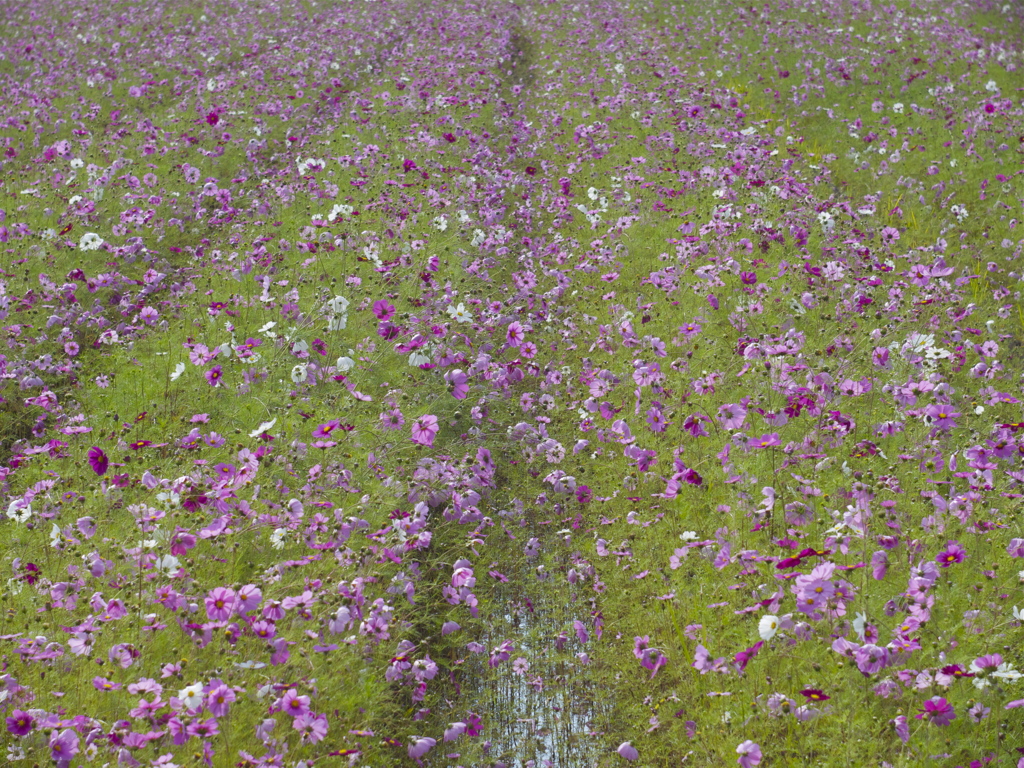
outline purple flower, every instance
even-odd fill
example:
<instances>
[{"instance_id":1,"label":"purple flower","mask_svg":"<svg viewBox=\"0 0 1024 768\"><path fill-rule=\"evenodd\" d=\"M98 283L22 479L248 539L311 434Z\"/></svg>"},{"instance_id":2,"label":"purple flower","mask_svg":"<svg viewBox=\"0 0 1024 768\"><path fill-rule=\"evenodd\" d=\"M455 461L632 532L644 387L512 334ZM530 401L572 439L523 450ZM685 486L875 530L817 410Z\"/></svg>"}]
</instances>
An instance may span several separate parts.
<instances>
[{"instance_id":1,"label":"purple flower","mask_svg":"<svg viewBox=\"0 0 1024 768\"><path fill-rule=\"evenodd\" d=\"M903 714L890 721L894 728L898 736L905 745L909 740L909 726L906 718Z\"/></svg>"},{"instance_id":2,"label":"purple flower","mask_svg":"<svg viewBox=\"0 0 1024 768\"><path fill-rule=\"evenodd\" d=\"M323 740L327 733L328 729L328 721L326 715L307 712L293 720L293 728L301 732L301 739L315 744Z\"/></svg>"},{"instance_id":3,"label":"purple flower","mask_svg":"<svg viewBox=\"0 0 1024 768\"><path fill-rule=\"evenodd\" d=\"M937 429L943 431L947 431L956 426L955 419L961 415L959 412L954 412L951 406L932 403L925 408L925 415L929 420L930 424Z\"/></svg>"},{"instance_id":4,"label":"purple flower","mask_svg":"<svg viewBox=\"0 0 1024 768\"><path fill-rule=\"evenodd\" d=\"M860 671L866 675L875 673L886 667L889 661L888 649L869 643L857 649L854 654L854 658Z\"/></svg>"},{"instance_id":5,"label":"purple flower","mask_svg":"<svg viewBox=\"0 0 1024 768\"><path fill-rule=\"evenodd\" d=\"M718 419L724 429L741 429L745 420L747 410L743 405L734 403L722 405L718 409Z\"/></svg>"},{"instance_id":6,"label":"purple flower","mask_svg":"<svg viewBox=\"0 0 1024 768\"><path fill-rule=\"evenodd\" d=\"M468 393L468 376L460 369L454 369L445 374L445 381L451 388L451 394L456 399L465 399Z\"/></svg>"},{"instance_id":7,"label":"purple flower","mask_svg":"<svg viewBox=\"0 0 1024 768\"><path fill-rule=\"evenodd\" d=\"M72 759L79 751L79 738L73 729L65 729L59 735L55 733L51 738L49 744L51 752L51 758L62 768L69 765Z\"/></svg>"},{"instance_id":8,"label":"purple flower","mask_svg":"<svg viewBox=\"0 0 1024 768\"><path fill-rule=\"evenodd\" d=\"M762 753L758 744L750 740L746 740L737 747L736 751L740 756L737 762L743 768L748 768L760 764L762 757Z\"/></svg>"},{"instance_id":9,"label":"purple flower","mask_svg":"<svg viewBox=\"0 0 1024 768\"><path fill-rule=\"evenodd\" d=\"M947 545L946 549L938 554L935 561L941 568L947 568L956 563L961 563L965 559L966 551L955 541L950 541Z\"/></svg>"},{"instance_id":10,"label":"purple flower","mask_svg":"<svg viewBox=\"0 0 1024 768\"><path fill-rule=\"evenodd\" d=\"M280 702L280 709L294 717L298 717L304 715L310 711L310 698L307 696L299 695L295 689L289 689L285 693Z\"/></svg>"},{"instance_id":11,"label":"purple flower","mask_svg":"<svg viewBox=\"0 0 1024 768\"><path fill-rule=\"evenodd\" d=\"M405 422L404 416L398 408L393 408L392 410L379 414L383 429L394 430L401 429Z\"/></svg>"},{"instance_id":12,"label":"purple flower","mask_svg":"<svg viewBox=\"0 0 1024 768\"><path fill-rule=\"evenodd\" d=\"M743 271L745 272L741 272L741 282L745 285L752 285L758 282L757 274L754 272L747 272Z\"/></svg>"},{"instance_id":13,"label":"purple flower","mask_svg":"<svg viewBox=\"0 0 1024 768\"><path fill-rule=\"evenodd\" d=\"M881 581L885 578L888 566L888 556L885 550L880 550L873 553L871 561L873 579Z\"/></svg>"},{"instance_id":14,"label":"purple flower","mask_svg":"<svg viewBox=\"0 0 1024 768\"><path fill-rule=\"evenodd\" d=\"M313 438L318 439L328 437L333 431L341 426L341 422L335 418L325 423L318 425L312 434Z\"/></svg>"},{"instance_id":15,"label":"purple flower","mask_svg":"<svg viewBox=\"0 0 1024 768\"><path fill-rule=\"evenodd\" d=\"M747 446L748 448L757 449L781 445L781 441L778 433L769 433L757 438L752 438L748 441Z\"/></svg>"},{"instance_id":16,"label":"purple flower","mask_svg":"<svg viewBox=\"0 0 1024 768\"><path fill-rule=\"evenodd\" d=\"M1013 538L1009 543L1007 547L1007 552L1011 557L1018 558L1024 557L1024 538Z\"/></svg>"},{"instance_id":17,"label":"purple flower","mask_svg":"<svg viewBox=\"0 0 1024 768\"><path fill-rule=\"evenodd\" d=\"M19 737L27 735L34 728L34 720L33 716L26 712L16 708L6 720L7 729L12 734Z\"/></svg>"},{"instance_id":18,"label":"purple flower","mask_svg":"<svg viewBox=\"0 0 1024 768\"><path fill-rule=\"evenodd\" d=\"M934 724L940 726L947 725L957 717L953 708L944 697L936 696L924 703L924 707L922 712L916 715L916 719L927 719Z\"/></svg>"},{"instance_id":19,"label":"purple flower","mask_svg":"<svg viewBox=\"0 0 1024 768\"><path fill-rule=\"evenodd\" d=\"M211 591L205 599L205 605L208 616L211 621L225 621L229 619L234 609L236 598L233 590L225 587L217 587Z\"/></svg>"},{"instance_id":20,"label":"purple flower","mask_svg":"<svg viewBox=\"0 0 1024 768\"><path fill-rule=\"evenodd\" d=\"M520 347L525 339L525 328L520 322L513 322L508 326L507 333L507 341L510 347Z\"/></svg>"},{"instance_id":21,"label":"purple flower","mask_svg":"<svg viewBox=\"0 0 1024 768\"><path fill-rule=\"evenodd\" d=\"M709 294L707 298L708 302L712 309L717 310L719 307L719 302L717 298L714 294Z\"/></svg>"},{"instance_id":22,"label":"purple flower","mask_svg":"<svg viewBox=\"0 0 1024 768\"><path fill-rule=\"evenodd\" d=\"M109 465L109 459L100 447L94 446L88 451L88 461L92 469L100 476L105 474Z\"/></svg>"},{"instance_id":23,"label":"purple flower","mask_svg":"<svg viewBox=\"0 0 1024 768\"><path fill-rule=\"evenodd\" d=\"M373 303L372 310L374 315L380 320L387 320L394 316L396 309L395 307L385 300L379 300Z\"/></svg>"},{"instance_id":24,"label":"purple flower","mask_svg":"<svg viewBox=\"0 0 1024 768\"><path fill-rule=\"evenodd\" d=\"M616 752L623 758L630 761L636 760L639 758L639 754L636 748L632 746L630 742L626 741L619 745Z\"/></svg>"},{"instance_id":25,"label":"purple flower","mask_svg":"<svg viewBox=\"0 0 1024 768\"><path fill-rule=\"evenodd\" d=\"M236 696L233 690L226 685L221 684L209 692L206 701L206 707L214 717L223 717L227 715L231 703L235 701Z\"/></svg>"},{"instance_id":26,"label":"purple flower","mask_svg":"<svg viewBox=\"0 0 1024 768\"><path fill-rule=\"evenodd\" d=\"M761 649L764 645L764 641L759 641L752 646L736 654L735 659L734 660L738 667L739 671L743 671L749 662Z\"/></svg>"},{"instance_id":27,"label":"purple flower","mask_svg":"<svg viewBox=\"0 0 1024 768\"><path fill-rule=\"evenodd\" d=\"M220 385L220 381L222 377L222 369L220 365L215 365L204 374L207 381L212 387L216 387Z\"/></svg>"},{"instance_id":28,"label":"purple flower","mask_svg":"<svg viewBox=\"0 0 1024 768\"><path fill-rule=\"evenodd\" d=\"M409 756L414 759L418 759L424 755L436 745L436 740L428 737L415 739L409 746L408 751Z\"/></svg>"},{"instance_id":29,"label":"purple flower","mask_svg":"<svg viewBox=\"0 0 1024 768\"><path fill-rule=\"evenodd\" d=\"M439 430L437 417L433 415L427 415L417 418L411 427L412 441L415 443L427 446L432 446L436 435Z\"/></svg>"}]
</instances>

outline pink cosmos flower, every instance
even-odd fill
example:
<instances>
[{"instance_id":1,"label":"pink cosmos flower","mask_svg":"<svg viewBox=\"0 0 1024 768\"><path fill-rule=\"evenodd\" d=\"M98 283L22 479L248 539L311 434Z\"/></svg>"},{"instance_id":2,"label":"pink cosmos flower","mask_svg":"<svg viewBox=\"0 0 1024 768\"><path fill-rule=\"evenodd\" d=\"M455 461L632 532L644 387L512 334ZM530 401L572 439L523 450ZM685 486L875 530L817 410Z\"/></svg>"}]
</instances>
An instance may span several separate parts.
<instances>
[{"instance_id":1,"label":"pink cosmos flower","mask_svg":"<svg viewBox=\"0 0 1024 768\"><path fill-rule=\"evenodd\" d=\"M456 399L465 399L468 393L468 376L460 369L455 369L445 374L445 381L451 388L451 394Z\"/></svg>"},{"instance_id":2,"label":"pink cosmos flower","mask_svg":"<svg viewBox=\"0 0 1024 768\"><path fill-rule=\"evenodd\" d=\"M19 709L15 709L6 720L7 730L12 734L19 737L27 735L34 727L34 719L32 715Z\"/></svg>"},{"instance_id":3,"label":"pink cosmos flower","mask_svg":"<svg viewBox=\"0 0 1024 768\"><path fill-rule=\"evenodd\" d=\"M752 438L748 441L747 446L748 448L757 449L781 445L781 441L778 433L769 433L757 438Z\"/></svg>"},{"instance_id":4,"label":"pink cosmos flower","mask_svg":"<svg viewBox=\"0 0 1024 768\"><path fill-rule=\"evenodd\" d=\"M310 710L310 697L303 695L299 695L295 689L289 689L285 693L280 702L280 709L294 717L298 717L307 714Z\"/></svg>"},{"instance_id":5,"label":"pink cosmos flower","mask_svg":"<svg viewBox=\"0 0 1024 768\"><path fill-rule=\"evenodd\" d=\"M327 438L333 431L341 426L341 422L335 418L325 423L318 425L311 435L315 439Z\"/></svg>"},{"instance_id":6,"label":"pink cosmos flower","mask_svg":"<svg viewBox=\"0 0 1024 768\"><path fill-rule=\"evenodd\" d=\"M631 745L631 743L627 741L619 745L616 752L623 758L630 761L637 760L639 757L639 753L637 749Z\"/></svg>"},{"instance_id":7,"label":"pink cosmos flower","mask_svg":"<svg viewBox=\"0 0 1024 768\"><path fill-rule=\"evenodd\" d=\"M436 740L428 737L415 739L408 747L408 753L410 757L417 760L428 752L436 745Z\"/></svg>"},{"instance_id":8,"label":"pink cosmos flower","mask_svg":"<svg viewBox=\"0 0 1024 768\"><path fill-rule=\"evenodd\" d=\"M718 413L718 419L723 428L728 429L741 429L745 420L747 410L744 406L734 403L719 406Z\"/></svg>"},{"instance_id":9,"label":"pink cosmos flower","mask_svg":"<svg viewBox=\"0 0 1024 768\"><path fill-rule=\"evenodd\" d=\"M315 744L323 740L327 733L328 729L328 721L326 715L322 714L315 714L312 712L306 712L293 720L293 728L301 733L301 739Z\"/></svg>"},{"instance_id":10,"label":"pink cosmos flower","mask_svg":"<svg viewBox=\"0 0 1024 768\"><path fill-rule=\"evenodd\" d=\"M427 446L432 446L436 435L439 431L438 420L436 416L432 415L425 415L416 419L411 428L412 440L415 443Z\"/></svg>"},{"instance_id":11,"label":"pink cosmos flower","mask_svg":"<svg viewBox=\"0 0 1024 768\"><path fill-rule=\"evenodd\" d=\"M94 446L88 451L88 461L91 467L97 475L101 476L105 474L109 465L109 460L105 453L101 448Z\"/></svg>"},{"instance_id":12,"label":"pink cosmos flower","mask_svg":"<svg viewBox=\"0 0 1024 768\"><path fill-rule=\"evenodd\" d=\"M59 735L55 732L51 738L49 744L51 752L51 757L57 764L61 768L68 766L73 758L79 751L79 738L75 731L69 728L62 731Z\"/></svg>"},{"instance_id":13,"label":"pink cosmos flower","mask_svg":"<svg viewBox=\"0 0 1024 768\"><path fill-rule=\"evenodd\" d=\"M949 541L946 548L936 556L936 563L943 568L947 568L956 563L961 563L965 559L966 551L961 547L957 541Z\"/></svg>"},{"instance_id":14,"label":"pink cosmos flower","mask_svg":"<svg viewBox=\"0 0 1024 768\"><path fill-rule=\"evenodd\" d=\"M394 316L396 311L395 307L385 300L379 300L373 303L372 310L374 315L380 320L387 320Z\"/></svg>"},{"instance_id":15,"label":"pink cosmos flower","mask_svg":"<svg viewBox=\"0 0 1024 768\"><path fill-rule=\"evenodd\" d=\"M760 764L762 757L761 749L758 744L750 740L746 740L737 747L736 751L740 756L737 762L743 768L751 768L751 766L756 766Z\"/></svg>"},{"instance_id":16,"label":"pink cosmos flower","mask_svg":"<svg viewBox=\"0 0 1024 768\"><path fill-rule=\"evenodd\" d=\"M204 375L210 386L215 387L219 386L222 376L222 369L220 365L215 365L210 370L206 371Z\"/></svg>"},{"instance_id":17,"label":"pink cosmos flower","mask_svg":"<svg viewBox=\"0 0 1024 768\"><path fill-rule=\"evenodd\" d=\"M211 621L225 621L229 619L234 609L236 598L234 591L232 589L224 587L218 587L211 591L205 599L205 605L208 616Z\"/></svg>"},{"instance_id":18,"label":"pink cosmos flower","mask_svg":"<svg viewBox=\"0 0 1024 768\"><path fill-rule=\"evenodd\" d=\"M507 333L507 341L510 347L519 347L525 339L525 328L520 322L513 322L508 326Z\"/></svg>"},{"instance_id":19,"label":"pink cosmos flower","mask_svg":"<svg viewBox=\"0 0 1024 768\"><path fill-rule=\"evenodd\" d=\"M227 715L231 703L236 700L236 695L232 689L226 685L222 684L210 691L206 700L206 707L214 717L223 717Z\"/></svg>"},{"instance_id":20,"label":"pink cosmos flower","mask_svg":"<svg viewBox=\"0 0 1024 768\"><path fill-rule=\"evenodd\" d=\"M943 697L936 696L924 703L923 711L915 716L916 719L926 719L938 726L948 725L956 716L953 706Z\"/></svg>"}]
</instances>

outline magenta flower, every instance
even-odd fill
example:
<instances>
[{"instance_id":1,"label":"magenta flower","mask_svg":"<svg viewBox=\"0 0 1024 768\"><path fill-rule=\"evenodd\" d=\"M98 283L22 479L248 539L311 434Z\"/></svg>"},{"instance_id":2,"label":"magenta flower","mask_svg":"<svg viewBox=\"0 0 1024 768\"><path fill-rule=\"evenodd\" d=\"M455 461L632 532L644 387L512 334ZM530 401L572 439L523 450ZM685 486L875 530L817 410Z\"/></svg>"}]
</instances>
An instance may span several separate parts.
<instances>
[{"instance_id":1,"label":"magenta flower","mask_svg":"<svg viewBox=\"0 0 1024 768\"><path fill-rule=\"evenodd\" d=\"M866 675L872 674L879 671L887 666L889 661L889 654L886 648L869 643L857 649L854 653L854 658L860 671Z\"/></svg>"},{"instance_id":2,"label":"magenta flower","mask_svg":"<svg viewBox=\"0 0 1024 768\"><path fill-rule=\"evenodd\" d=\"M233 612L236 600L235 592L232 589L224 587L217 587L209 593L205 600L205 605L208 616L211 621L224 621L228 620Z\"/></svg>"},{"instance_id":3,"label":"magenta flower","mask_svg":"<svg viewBox=\"0 0 1024 768\"><path fill-rule=\"evenodd\" d=\"M736 751L740 756L737 762L743 768L751 768L751 766L756 766L760 764L762 757L762 753L758 744L750 740L746 740L736 747Z\"/></svg>"},{"instance_id":4,"label":"magenta flower","mask_svg":"<svg viewBox=\"0 0 1024 768\"><path fill-rule=\"evenodd\" d=\"M94 446L88 451L88 461L91 467L97 475L101 476L105 474L109 465L109 460L104 451L100 447Z\"/></svg>"},{"instance_id":5,"label":"magenta flower","mask_svg":"<svg viewBox=\"0 0 1024 768\"><path fill-rule=\"evenodd\" d=\"M227 715L231 704L236 698L235 692L228 685L221 684L209 692L206 701L206 707L214 717L223 717Z\"/></svg>"},{"instance_id":6,"label":"magenta flower","mask_svg":"<svg viewBox=\"0 0 1024 768\"><path fill-rule=\"evenodd\" d=\"M734 403L722 405L718 409L718 418L721 425L724 429L741 429L746 418L747 410L743 405Z\"/></svg>"},{"instance_id":7,"label":"magenta flower","mask_svg":"<svg viewBox=\"0 0 1024 768\"><path fill-rule=\"evenodd\" d=\"M326 715L322 714L315 714L312 712L306 712L293 720L293 728L301 733L301 739L315 744L323 740L327 733L328 729L328 721Z\"/></svg>"},{"instance_id":8,"label":"magenta flower","mask_svg":"<svg viewBox=\"0 0 1024 768\"><path fill-rule=\"evenodd\" d=\"M79 738L73 729L65 729L59 735L55 732L51 738L49 744L51 752L51 758L62 768L69 765L72 759L79 751Z\"/></svg>"},{"instance_id":9,"label":"magenta flower","mask_svg":"<svg viewBox=\"0 0 1024 768\"><path fill-rule=\"evenodd\" d=\"M408 753L410 757L417 760L428 752L436 745L436 740L428 737L415 739L408 747Z\"/></svg>"},{"instance_id":10,"label":"magenta flower","mask_svg":"<svg viewBox=\"0 0 1024 768\"><path fill-rule=\"evenodd\" d=\"M810 701L823 701L828 700L831 698L819 689L806 689L799 692Z\"/></svg>"},{"instance_id":11,"label":"magenta flower","mask_svg":"<svg viewBox=\"0 0 1024 768\"><path fill-rule=\"evenodd\" d=\"M456 399L465 399L468 393L468 376L460 369L455 369L445 374L445 381L451 388L451 394Z\"/></svg>"},{"instance_id":12,"label":"magenta flower","mask_svg":"<svg viewBox=\"0 0 1024 768\"><path fill-rule=\"evenodd\" d=\"M387 320L394 316L396 309L395 307L385 300L379 300L373 303L372 310L374 315L380 320Z\"/></svg>"},{"instance_id":13,"label":"magenta flower","mask_svg":"<svg viewBox=\"0 0 1024 768\"><path fill-rule=\"evenodd\" d=\"M965 559L966 551L961 547L957 541L950 541L947 545L946 549L938 554L935 561L941 568L947 568L956 563L961 563Z\"/></svg>"},{"instance_id":14,"label":"magenta flower","mask_svg":"<svg viewBox=\"0 0 1024 768\"><path fill-rule=\"evenodd\" d=\"M758 282L758 278L755 272L745 272L741 272L741 282L745 285L753 285Z\"/></svg>"},{"instance_id":15,"label":"magenta flower","mask_svg":"<svg viewBox=\"0 0 1024 768\"><path fill-rule=\"evenodd\" d=\"M313 431L312 436L314 439L327 438L333 431L341 426L341 422L335 418L325 423L321 424Z\"/></svg>"},{"instance_id":16,"label":"magenta flower","mask_svg":"<svg viewBox=\"0 0 1024 768\"><path fill-rule=\"evenodd\" d=\"M220 365L215 365L210 370L206 371L204 375L210 386L215 387L219 386L222 376L222 369Z\"/></svg>"},{"instance_id":17,"label":"magenta flower","mask_svg":"<svg viewBox=\"0 0 1024 768\"><path fill-rule=\"evenodd\" d=\"M752 438L748 441L747 446L748 448L757 449L781 445L781 441L778 433L770 433L757 438Z\"/></svg>"},{"instance_id":18,"label":"magenta flower","mask_svg":"<svg viewBox=\"0 0 1024 768\"><path fill-rule=\"evenodd\" d=\"M955 419L961 415L959 412L955 412L950 405L933 404L926 406L924 414L930 424L937 429L943 431L948 431L957 425Z\"/></svg>"},{"instance_id":19,"label":"magenta flower","mask_svg":"<svg viewBox=\"0 0 1024 768\"><path fill-rule=\"evenodd\" d=\"M295 689L288 689L282 698L280 704L280 709L294 717L298 717L307 714L310 710L310 697L303 695L299 695Z\"/></svg>"},{"instance_id":20,"label":"magenta flower","mask_svg":"<svg viewBox=\"0 0 1024 768\"><path fill-rule=\"evenodd\" d=\"M617 749L617 753L626 760L633 761L639 759L639 753L637 749L631 745L629 741L621 743Z\"/></svg>"},{"instance_id":21,"label":"magenta flower","mask_svg":"<svg viewBox=\"0 0 1024 768\"><path fill-rule=\"evenodd\" d=\"M426 415L416 419L411 427L412 441L420 445L431 446L439 429L437 416L432 415Z\"/></svg>"},{"instance_id":22,"label":"magenta flower","mask_svg":"<svg viewBox=\"0 0 1024 768\"><path fill-rule=\"evenodd\" d=\"M10 717L5 718L8 731L12 734L19 737L24 736L33 730L34 726L34 717L27 712L15 708Z\"/></svg>"},{"instance_id":23,"label":"magenta flower","mask_svg":"<svg viewBox=\"0 0 1024 768\"><path fill-rule=\"evenodd\" d=\"M379 417L383 428L390 430L396 430L401 429L405 422L404 416L398 408L393 408L392 410L381 413Z\"/></svg>"},{"instance_id":24,"label":"magenta flower","mask_svg":"<svg viewBox=\"0 0 1024 768\"><path fill-rule=\"evenodd\" d=\"M525 328L520 322L513 322L508 326L507 333L507 341L510 347L518 348L525 339Z\"/></svg>"},{"instance_id":25,"label":"magenta flower","mask_svg":"<svg viewBox=\"0 0 1024 768\"><path fill-rule=\"evenodd\" d=\"M761 649L764 645L764 641L759 641L749 648L737 653L734 660L740 672L742 672L750 661Z\"/></svg>"},{"instance_id":26,"label":"magenta flower","mask_svg":"<svg viewBox=\"0 0 1024 768\"><path fill-rule=\"evenodd\" d=\"M943 697L936 696L924 703L924 707L922 712L916 715L916 719L926 719L938 726L948 725L956 716L953 706Z\"/></svg>"}]
</instances>

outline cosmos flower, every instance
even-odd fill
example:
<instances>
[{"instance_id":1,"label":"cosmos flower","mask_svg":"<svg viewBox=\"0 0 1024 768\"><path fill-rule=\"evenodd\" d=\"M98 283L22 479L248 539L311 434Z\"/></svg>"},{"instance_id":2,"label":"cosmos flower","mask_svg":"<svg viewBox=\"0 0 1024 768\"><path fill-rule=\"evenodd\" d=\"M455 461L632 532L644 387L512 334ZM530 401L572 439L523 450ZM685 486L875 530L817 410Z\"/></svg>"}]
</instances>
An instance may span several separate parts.
<instances>
[{"instance_id":1,"label":"cosmos flower","mask_svg":"<svg viewBox=\"0 0 1024 768\"><path fill-rule=\"evenodd\" d=\"M947 725L956 718L955 710L951 704L943 697L935 696L923 704L923 711L916 715L915 718L921 720L925 719L934 724L940 726Z\"/></svg>"},{"instance_id":2,"label":"cosmos flower","mask_svg":"<svg viewBox=\"0 0 1024 768\"><path fill-rule=\"evenodd\" d=\"M101 476L106 473L109 465L109 459L103 450L97 446L93 446L88 453L88 461L90 466L97 475Z\"/></svg>"},{"instance_id":3,"label":"cosmos flower","mask_svg":"<svg viewBox=\"0 0 1024 768\"><path fill-rule=\"evenodd\" d=\"M89 251L93 250L97 250L103 246L104 240L96 233L89 232L82 235L79 241L78 246L80 250L85 250Z\"/></svg>"},{"instance_id":4,"label":"cosmos flower","mask_svg":"<svg viewBox=\"0 0 1024 768\"><path fill-rule=\"evenodd\" d=\"M761 749L758 744L750 740L746 740L736 747L736 753L740 756L737 761L741 768L749 768L760 764L762 757Z\"/></svg>"},{"instance_id":5,"label":"cosmos flower","mask_svg":"<svg viewBox=\"0 0 1024 768\"><path fill-rule=\"evenodd\" d=\"M432 446L436 435L439 431L438 420L436 416L432 415L426 415L418 418L413 422L412 429L412 442L426 446Z\"/></svg>"}]
</instances>

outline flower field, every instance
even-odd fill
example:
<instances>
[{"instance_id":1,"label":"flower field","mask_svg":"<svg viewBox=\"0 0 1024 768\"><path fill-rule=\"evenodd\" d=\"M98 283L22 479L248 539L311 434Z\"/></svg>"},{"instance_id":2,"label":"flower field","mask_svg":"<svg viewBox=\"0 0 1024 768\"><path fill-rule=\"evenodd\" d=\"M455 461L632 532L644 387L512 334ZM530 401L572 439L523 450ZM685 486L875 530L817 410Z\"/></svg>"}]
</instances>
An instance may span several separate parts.
<instances>
[{"instance_id":1,"label":"flower field","mask_svg":"<svg viewBox=\"0 0 1024 768\"><path fill-rule=\"evenodd\" d=\"M639 766L1024 766L1024 227L1024 6L1019 2L847 1L491 0L313 0L102 3L0 0L0 758L4 765L113 768L411 766L509 768Z\"/></svg>"}]
</instances>

